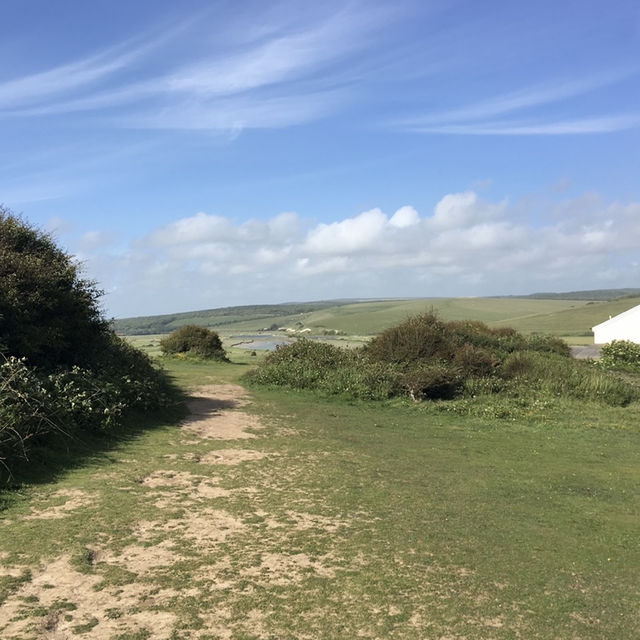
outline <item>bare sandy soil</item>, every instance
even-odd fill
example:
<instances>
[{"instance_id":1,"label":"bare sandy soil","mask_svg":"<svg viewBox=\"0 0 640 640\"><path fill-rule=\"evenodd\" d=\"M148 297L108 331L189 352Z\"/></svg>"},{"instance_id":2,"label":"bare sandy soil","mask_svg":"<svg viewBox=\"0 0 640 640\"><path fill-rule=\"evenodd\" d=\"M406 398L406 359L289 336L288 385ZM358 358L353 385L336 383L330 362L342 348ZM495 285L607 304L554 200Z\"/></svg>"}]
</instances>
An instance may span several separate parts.
<instances>
[{"instance_id":1,"label":"bare sandy soil","mask_svg":"<svg viewBox=\"0 0 640 640\"><path fill-rule=\"evenodd\" d=\"M250 519L259 518L265 528L285 535L293 529L317 528L328 532L336 530L342 524L291 510L284 521L259 510L239 516L226 510L224 500L235 493L252 492L251 486L231 490L220 486L217 471L237 465L257 463L267 456L261 451L244 446L221 448L223 442L258 442L263 426L257 417L246 411L251 399L243 388L229 384L201 387L188 402L190 414L181 427L178 437L182 445L195 445L195 451L180 454L170 451L160 457L163 466L136 480L157 510L157 519L137 519L131 512L133 541L123 546L111 539L109 531L100 532L98 539L106 541L87 550L89 569L78 567L69 554L46 560L38 566L9 565L2 559L1 576L20 576L29 570L31 577L9 596L0 610L0 638L16 640L68 640L86 637L97 640L137 639L170 640L179 621L171 606L178 599L200 599L233 587L238 581L250 579L254 584L289 585L311 574L329 578L334 575L330 554L312 558L303 553L265 551L246 566L234 567L230 550L249 539L250 545L259 548L259 536L252 537ZM253 638L267 638L261 611L252 610L239 622L227 608L219 607L200 611L201 628L181 632L180 638L231 638L235 632L250 630ZM100 498L80 489L54 491L55 505L33 510L23 519L33 521L67 518ZM202 559L178 591L166 577L193 559ZM186 472L172 466L183 460L196 461L203 473ZM131 578L120 583L106 578L119 570ZM180 517L166 516L182 509ZM131 490L127 485L118 489Z\"/></svg>"}]
</instances>

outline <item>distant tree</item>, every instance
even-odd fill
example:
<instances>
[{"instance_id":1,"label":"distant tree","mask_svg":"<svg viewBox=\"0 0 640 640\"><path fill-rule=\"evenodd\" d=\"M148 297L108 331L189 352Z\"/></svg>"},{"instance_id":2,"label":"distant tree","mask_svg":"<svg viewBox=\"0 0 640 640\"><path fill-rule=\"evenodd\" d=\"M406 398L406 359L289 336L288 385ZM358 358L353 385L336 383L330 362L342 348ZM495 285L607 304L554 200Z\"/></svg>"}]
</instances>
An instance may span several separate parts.
<instances>
[{"instance_id":1,"label":"distant tree","mask_svg":"<svg viewBox=\"0 0 640 640\"><path fill-rule=\"evenodd\" d=\"M161 350L166 354L189 354L204 358L216 359L224 361L228 360L219 335L214 331L202 326L196 325L185 325L161 340L160 343Z\"/></svg>"},{"instance_id":2,"label":"distant tree","mask_svg":"<svg viewBox=\"0 0 640 640\"><path fill-rule=\"evenodd\" d=\"M0 352L7 356L26 357L31 365L49 368L61 365L85 364L92 359L108 332L108 323L100 313L99 300L102 293L93 282L81 277L79 265L64 251L57 247L50 235L33 227L4 207L0 207Z\"/></svg>"}]
</instances>

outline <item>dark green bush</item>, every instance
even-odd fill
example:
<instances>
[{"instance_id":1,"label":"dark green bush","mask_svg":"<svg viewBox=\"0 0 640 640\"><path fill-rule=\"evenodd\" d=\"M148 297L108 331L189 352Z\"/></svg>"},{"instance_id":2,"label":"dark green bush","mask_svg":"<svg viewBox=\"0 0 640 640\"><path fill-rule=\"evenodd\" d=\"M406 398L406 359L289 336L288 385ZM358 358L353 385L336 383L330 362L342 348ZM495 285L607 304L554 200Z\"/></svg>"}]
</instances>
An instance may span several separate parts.
<instances>
[{"instance_id":1,"label":"dark green bush","mask_svg":"<svg viewBox=\"0 0 640 640\"><path fill-rule=\"evenodd\" d=\"M0 408L0 460L6 468L14 457L26 458L28 447L34 440L53 431L71 435L86 429L108 431L120 426L125 413L132 409L153 409L168 403L170 389L165 375L153 366L149 358L116 336L100 313L98 304L100 292L92 282L82 279L78 267L66 253L58 248L50 237L0 207Z\"/></svg>"},{"instance_id":2,"label":"dark green bush","mask_svg":"<svg viewBox=\"0 0 640 640\"><path fill-rule=\"evenodd\" d=\"M50 236L38 230L0 206L0 334L2 338L2 354L21 358L26 357L30 365L49 368L64 365L87 365L103 347L102 339L109 331L108 324L101 315L99 305L100 291L93 282L81 278L78 265L65 252L58 248Z\"/></svg>"},{"instance_id":3,"label":"dark green bush","mask_svg":"<svg viewBox=\"0 0 640 640\"><path fill-rule=\"evenodd\" d=\"M439 363L435 362L428 364L421 363L405 373L402 379L402 384L407 390L411 398L417 401L425 399L451 399L460 391L464 379L460 370L446 363Z\"/></svg>"},{"instance_id":4,"label":"dark green bush","mask_svg":"<svg viewBox=\"0 0 640 640\"><path fill-rule=\"evenodd\" d=\"M468 343L462 345L455 350L452 360L453 365L466 376L489 376L494 372L500 361L483 348Z\"/></svg>"},{"instance_id":5,"label":"dark green bush","mask_svg":"<svg viewBox=\"0 0 640 640\"><path fill-rule=\"evenodd\" d=\"M407 365L419 361L434 359L446 360L452 356L455 347L445 323L440 320L435 313L431 312L411 317L399 325L389 328L371 340L365 348L367 354L373 361L377 361Z\"/></svg>"},{"instance_id":6,"label":"dark green bush","mask_svg":"<svg viewBox=\"0 0 640 640\"><path fill-rule=\"evenodd\" d=\"M160 345L162 352L166 354L186 354L202 358L228 361L226 353L222 345L221 339L217 333L205 327L197 325L185 325L161 340Z\"/></svg>"}]
</instances>

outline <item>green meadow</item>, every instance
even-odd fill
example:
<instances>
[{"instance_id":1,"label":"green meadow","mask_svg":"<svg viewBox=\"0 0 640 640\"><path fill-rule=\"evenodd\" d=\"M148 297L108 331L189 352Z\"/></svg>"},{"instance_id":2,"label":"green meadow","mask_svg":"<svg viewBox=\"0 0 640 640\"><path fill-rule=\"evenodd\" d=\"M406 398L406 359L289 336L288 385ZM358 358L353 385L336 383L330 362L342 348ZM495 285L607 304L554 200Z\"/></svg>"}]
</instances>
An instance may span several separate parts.
<instances>
[{"instance_id":1,"label":"green meadow","mask_svg":"<svg viewBox=\"0 0 640 640\"><path fill-rule=\"evenodd\" d=\"M640 638L640 408L636 402L624 408L558 399L501 418L463 415L448 411L446 402L360 402L317 394L243 387L243 375L260 356L237 351L232 364L163 360L177 386L200 398L199 419L189 422L181 408L132 421L128 435L58 444L56 462L33 466L3 491L0 518L0 637L9 640L79 637L124 640L155 638L173 640L339 638L466 639L556 638Z\"/></svg>"}]
</instances>

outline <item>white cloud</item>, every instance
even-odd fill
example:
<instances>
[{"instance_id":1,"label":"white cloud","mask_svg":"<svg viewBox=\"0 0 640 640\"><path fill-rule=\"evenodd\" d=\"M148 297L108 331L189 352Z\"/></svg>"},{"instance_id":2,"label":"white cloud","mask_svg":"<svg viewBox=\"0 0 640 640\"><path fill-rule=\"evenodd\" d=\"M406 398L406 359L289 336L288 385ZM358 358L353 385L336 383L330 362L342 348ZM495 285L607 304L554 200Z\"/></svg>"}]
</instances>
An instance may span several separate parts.
<instances>
[{"instance_id":1,"label":"white cloud","mask_svg":"<svg viewBox=\"0 0 640 640\"><path fill-rule=\"evenodd\" d=\"M337 254L356 252L368 248L379 239L387 224L387 216L379 209L373 209L355 217L331 224L320 224L309 232L305 245L310 252L321 254Z\"/></svg>"},{"instance_id":2,"label":"white cloud","mask_svg":"<svg viewBox=\"0 0 640 640\"><path fill-rule=\"evenodd\" d=\"M438 230L466 228L477 222L499 218L505 211L506 203L492 204L479 201L477 194L473 191L446 195L436 204L434 215L427 220L431 228Z\"/></svg>"},{"instance_id":3,"label":"white cloud","mask_svg":"<svg viewBox=\"0 0 640 640\"><path fill-rule=\"evenodd\" d=\"M402 206L390 217L378 209L309 228L310 222L291 212L267 220L253 219L240 222L202 212L179 220L154 231L119 255L100 244L102 234L90 231L84 239L94 242L93 250L81 252L91 276L110 292L107 301L118 315L148 314L228 305L345 297L496 295L549 290L591 289L600 286L631 286L640 274L640 202L605 202L594 193L556 204L559 215L530 224L531 215L522 215L526 203L488 202L469 191L444 195L430 213L421 216L412 206ZM583 221L580 214L586 201L590 203L590 215Z\"/></svg>"},{"instance_id":4,"label":"white cloud","mask_svg":"<svg viewBox=\"0 0 640 640\"><path fill-rule=\"evenodd\" d=\"M233 234L232 224L226 218L199 212L195 216L184 218L157 230L149 238L150 244L165 245L177 245L214 240L224 239Z\"/></svg>"},{"instance_id":5,"label":"white cloud","mask_svg":"<svg viewBox=\"0 0 640 640\"><path fill-rule=\"evenodd\" d=\"M419 223L420 219L418 212L412 206L403 206L396 211L389 221L389 224L393 227L401 229L413 226Z\"/></svg>"}]
</instances>

